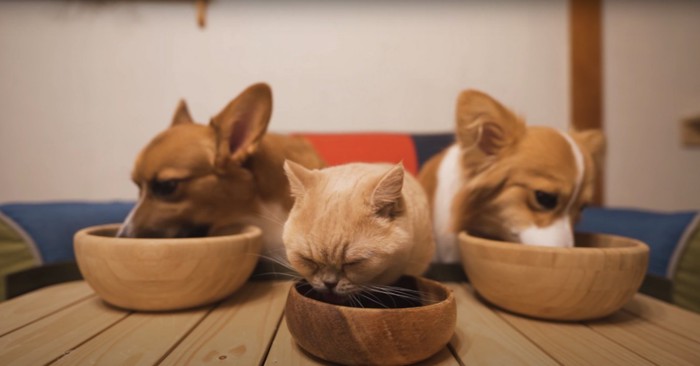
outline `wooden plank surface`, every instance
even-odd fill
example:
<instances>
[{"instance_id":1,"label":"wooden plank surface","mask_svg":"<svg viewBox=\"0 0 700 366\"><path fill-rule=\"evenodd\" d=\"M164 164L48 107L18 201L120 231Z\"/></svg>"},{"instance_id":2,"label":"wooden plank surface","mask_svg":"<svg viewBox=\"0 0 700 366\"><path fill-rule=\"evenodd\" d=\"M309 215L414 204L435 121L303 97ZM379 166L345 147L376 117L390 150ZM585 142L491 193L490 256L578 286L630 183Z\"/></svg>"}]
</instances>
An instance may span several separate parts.
<instances>
[{"instance_id":1,"label":"wooden plank surface","mask_svg":"<svg viewBox=\"0 0 700 366\"><path fill-rule=\"evenodd\" d=\"M586 323L589 327L598 333L651 361L660 365L700 365L700 343L693 341L631 314L621 311L602 320Z\"/></svg>"},{"instance_id":2,"label":"wooden plank surface","mask_svg":"<svg viewBox=\"0 0 700 366\"><path fill-rule=\"evenodd\" d=\"M566 365L653 365L648 360L601 335L581 323L575 323L544 321L519 316L503 311L494 309L500 316L560 363Z\"/></svg>"},{"instance_id":3,"label":"wooden plank surface","mask_svg":"<svg viewBox=\"0 0 700 366\"><path fill-rule=\"evenodd\" d=\"M529 365L557 365L553 359L496 314L479 300L475 298L473 291L468 284L447 284L453 291L458 305L457 324L457 330L451 344L457 355L464 364L472 364Z\"/></svg>"},{"instance_id":4,"label":"wooden plank surface","mask_svg":"<svg viewBox=\"0 0 700 366\"><path fill-rule=\"evenodd\" d=\"M195 365L218 364L257 365L263 359L281 318L287 294L290 286L290 282L249 282L229 299L219 305L163 360L162 365Z\"/></svg>"},{"instance_id":5,"label":"wooden plank surface","mask_svg":"<svg viewBox=\"0 0 700 366\"><path fill-rule=\"evenodd\" d=\"M107 306L94 295L84 282L73 282L46 288L0 304L0 329L5 329L5 335L0 337L0 365L30 365L52 363L59 365L88 364L208 364L325 365L329 364L305 353L294 342L284 321L280 322L290 282L251 282L229 299L212 308L208 307L188 311L167 313L130 313ZM621 311L608 318L584 323L562 323L537 320L519 316L491 307L475 297L472 288L466 284L448 283L457 298L458 309L457 330L450 344L459 362L447 348L420 365L506 364L629 365L696 365L700 364L700 316L643 295L638 295Z\"/></svg>"},{"instance_id":6,"label":"wooden plank surface","mask_svg":"<svg viewBox=\"0 0 700 366\"><path fill-rule=\"evenodd\" d=\"M95 294L85 281L75 281L46 287L41 289L7 301L0 303L0 336L1 336L48 315L60 310L74 303L85 299Z\"/></svg>"},{"instance_id":7,"label":"wooden plank surface","mask_svg":"<svg viewBox=\"0 0 700 366\"><path fill-rule=\"evenodd\" d=\"M0 365L6 366L13 365L36 365L45 364L54 360L126 317L130 313L107 306L100 300L96 298L91 298L48 316L0 338Z\"/></svg>"},{"instance_id":8,"label":"wooden plank surface","mask_svg":"<svg viewBox=\"0 0 700 366\"><path fill-rule=\"evenodd\" d=\"M291 335L287 326L286 321L282 319L266 359L264 365L269 366L307 366L332 365L332 364L312 356L305 352L296 344Z\"/></svg>"},{"instance_id":9,"label":"wooden plank surface","mask_svg":"<svg viewBox=\"0 0 700 366\"><path fill-rule=\"evenodd\" d=\"M160 313L134 313L81 346L62 357L54 365L155 365L190 331L196 326L211 309L210 307L187 311Z\"/></svg>"},{"instance_id":10,"label":"wooden plank surface","mask_svg":"<svg viewBox=\"0 0 700 366\"><path fill-rule=\"evenodd\" d=\"M681 308L642 294L637 294L629 303L624 306L624 310L636 315L670 331L698 342L700 342L700 315Z\"/></svg>"}]
</instances>

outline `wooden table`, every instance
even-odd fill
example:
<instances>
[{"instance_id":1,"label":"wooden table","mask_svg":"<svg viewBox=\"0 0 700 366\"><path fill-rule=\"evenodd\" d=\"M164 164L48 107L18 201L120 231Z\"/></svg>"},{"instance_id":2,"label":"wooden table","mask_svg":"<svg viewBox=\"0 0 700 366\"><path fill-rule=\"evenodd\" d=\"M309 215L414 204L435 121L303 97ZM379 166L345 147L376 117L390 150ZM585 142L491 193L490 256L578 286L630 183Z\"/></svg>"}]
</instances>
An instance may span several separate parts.
<instances>
[{"instance_id":1,"label":"wooden table","mask_svg":"<svg viewBox=\"0 0 700 366\"><path fill-rule=\"evenodd\" d=\"M0 365L137 365L191 365L214 364L263 365L316 365L325 363L308 355L296 346L287 329L282 313L290 282L250 282L230 298L214 305L188 311L165 313L147 313L123 311L104 304L85 282L79 281L48 287L0 304ZM422 364L433 365L487 364L512 365L522 364L535 365L700 365L700 316L643 295L638 295L623 310L603 320L579 323L560 323L541 321L517 316L486 305L474 296L473 290L466 283L450 283L458 303L458 322L456 332L449 346Z\"/></svg>"}]
</instances>

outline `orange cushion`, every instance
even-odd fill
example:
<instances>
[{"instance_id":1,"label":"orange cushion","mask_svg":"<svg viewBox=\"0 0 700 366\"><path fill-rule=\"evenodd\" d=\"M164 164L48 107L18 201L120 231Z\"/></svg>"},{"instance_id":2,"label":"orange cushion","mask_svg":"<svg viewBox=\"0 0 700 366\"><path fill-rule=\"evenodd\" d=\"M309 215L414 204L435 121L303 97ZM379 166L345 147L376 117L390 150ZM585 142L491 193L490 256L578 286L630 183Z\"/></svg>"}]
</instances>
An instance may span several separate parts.
<instances>
[{"instance_id":1,"label":"orange cushion","mask_svg":"<svg viewBox=\"0 0 700 366\"><path fill-rule=\"evenodd\" d=\"M314 147L326 163L330 166L354 162L379 162L396 163L403 162L404 168L415 176L418 171L417 157L413 140L409 134L374 133L343 133L331 134L299 134L307 139Z\"/></svg>"}]
</instances>

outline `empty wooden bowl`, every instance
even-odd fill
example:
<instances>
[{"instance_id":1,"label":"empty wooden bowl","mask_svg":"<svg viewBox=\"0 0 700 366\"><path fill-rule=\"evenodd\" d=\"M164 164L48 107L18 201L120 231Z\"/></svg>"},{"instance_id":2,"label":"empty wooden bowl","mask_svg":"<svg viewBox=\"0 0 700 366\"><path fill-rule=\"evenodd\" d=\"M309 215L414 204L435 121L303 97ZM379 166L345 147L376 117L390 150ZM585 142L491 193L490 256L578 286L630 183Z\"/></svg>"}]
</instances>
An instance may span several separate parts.
<instances>
[{"instance_id":1,"label":"empty wooden bowl","mask_svg":"<svg viewBox=\"0 0 700 366\"><path fill-rule=\"evenodd\" d=\"M285 316L289 330L299 346L311 354L322 359L337 363L353 365L400 365L414 363L425 359L438 352L448 343L454 332L456 321L456 309L454 296L448 288L437 282L421 278L409 277L421 295L423 305L414 307L398 308L365 308L334 305L305 296L309 291L307 283L301 282L291 287L286 305Z\"/></svg>"},{"instance_id":2,"label":"empty wooden bowl","mask_svg":"<svg viewBox=\"0 0 700 366\"><path fill-rule=\"evenodd\" d=\"M219 300L231 294L244 284L252 272L257 262L261 248L261 229L247 225L231 235L194 238L128 238L114 237L119 225L114 224L85 228L74 235L74 247L78 266L84 278L102 299L113 305L127 309L153 311L171 310L195 307Z\"/></svg>"},{"instance_id":3,"label":"empty wooden bowl","mask_svg":"<svg viewBox=\"0 0 700 366\"><path fill-rule=\"evenodd\" d=\"M472 285L483 298L504 309L517 313L546 319L571 321L592 319L607 316L621 308L638 291L647 270L649 248L641 242L630 238L600 234L577 234L575 248L558 248L534 246L490 240L471 236L463 231L459 236L462 262Z\"/></svg>"}]
</instances>

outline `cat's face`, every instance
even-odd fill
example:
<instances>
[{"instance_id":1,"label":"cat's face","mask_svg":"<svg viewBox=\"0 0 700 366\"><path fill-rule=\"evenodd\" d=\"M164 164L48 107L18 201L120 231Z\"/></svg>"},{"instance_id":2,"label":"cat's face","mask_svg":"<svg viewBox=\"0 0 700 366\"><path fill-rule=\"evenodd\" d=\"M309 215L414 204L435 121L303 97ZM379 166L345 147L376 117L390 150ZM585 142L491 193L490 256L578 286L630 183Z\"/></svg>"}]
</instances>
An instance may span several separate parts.
<instances>
[{"instance_id":1,"label":"cat's face","mask_svg":"<svg viewBox=\"0 0 700 366\"><path fill-rule=\"evenodd\" d=\"M410 236L404 228L403 199L401 193L404 172L401 164L389 169L366 164L353 164L311 171L289 161L285 165L295 202L284 228L283 238L289 262L316 290L342 296L350 295L373 285L388 285L400 277L410 254Z\"/></svg>"}]
</instances>

